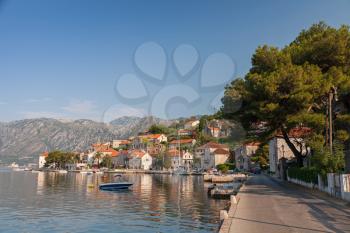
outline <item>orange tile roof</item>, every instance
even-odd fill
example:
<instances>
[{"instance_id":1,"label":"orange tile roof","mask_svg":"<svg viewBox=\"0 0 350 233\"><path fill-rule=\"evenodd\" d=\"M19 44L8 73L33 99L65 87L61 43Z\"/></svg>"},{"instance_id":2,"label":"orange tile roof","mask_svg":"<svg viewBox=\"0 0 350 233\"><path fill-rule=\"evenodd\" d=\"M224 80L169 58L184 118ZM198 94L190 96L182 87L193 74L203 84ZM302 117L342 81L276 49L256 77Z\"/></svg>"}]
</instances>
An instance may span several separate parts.
<instances>
[{"instance_id":1,"label":"orange tile roof","mask_svg":"<svg viewBox=\"0 0 350 233\"><path fill-rule=\"evenodd\" d=\"M288 136L292 138L301 138L306 136L310 134L312 130L311 128L305 127L294 127L296 128L292 128L288 133ZM276 136L279 137L283 137L282 133L280 132L282 131L278 131Z\"/></svg>"},{"instance_id":2,"label":"orange tile roof","mask_svg":"<svg viewBox=\"0 0 350 233\"><path fill-rule=\"evenodd\" d=\"M136 157L141 158L147 153L141 150L134 150L130 152L130 156L132 157Z\"/></svg>"},{"instance_id":3,"label":"orange tile roof","mask_svg":"<svg viewBox=\"0 0 350 233\"><path fill-rule=\"evenodd\" d=\"M49 153L50 152L46 151L42 153L41 156L48 157Z\"/></svg>"},{"instance_id":4,"label":"orange tile roof","mask_svg":"<svg viewBox=\"0 0 350 233\"><path fill-rule=\"evenodd\" d=\"M221 148L217 149L212 153L217 154L222 154L226 155L230 153L226 150Z\"/></svg>"},{"instance_id":5,"label":"orange tile roof","mask_svg":"<svg viewBox=\"0 0 350 233\"><path fill-rule=\"evenodd\" d=\"M151 139L157 139L162 135L164 134L147 134L145 135L140 135L140 137Z\"/></svg>"},{"instance_id":6,"label":"orange tile roof","mask_svg":"<svg viewBox=\"0 0 350 233\"><path fill-rule=\"evenodd\" d=\"M119 152L108 146L99 146L101 147L96 147L94 148L96 152L105 153L110 153L111 155L111 157L115 157L119 155Z\"/></svg>"},{"instance_id":7,"label":"orange tile roof","mask_svg":"<svg viewBox=\"0 0 350 233\"><path fill-rule=\"evenodd\" d=\"M168 156L172 156L173 157L177 156L181 156L182 153L178 150L176 149L171 149L166 152Z\"/></svg>"},{"instance_id":8,"label":"orange tile roof","mask_svg":"<svg viewBox=\"0 0 350 233\"><path fill-rule=\"evenodd\" d=\"M174 140L169 143L171 144L186 144L193 143L193 140L195 139L180 139L178 140Z\"/></svg>"}]
</instances>

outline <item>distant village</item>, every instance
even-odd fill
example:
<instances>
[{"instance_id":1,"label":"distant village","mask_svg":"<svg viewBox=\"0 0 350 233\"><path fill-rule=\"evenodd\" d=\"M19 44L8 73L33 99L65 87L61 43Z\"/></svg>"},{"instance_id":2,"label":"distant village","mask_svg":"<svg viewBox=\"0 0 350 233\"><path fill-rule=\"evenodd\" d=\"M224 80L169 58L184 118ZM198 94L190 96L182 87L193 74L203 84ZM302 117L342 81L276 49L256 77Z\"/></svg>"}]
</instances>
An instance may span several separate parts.
<instances>
[{"instance_id":1,"label":"distant village","mask_svg":"<svg viewBox=\"0 0 350 233\"><path fill-rule=\"evenodd\" d=\"M198 172L215 170L219 167L230 169L253 172L269 168L274 173L279 171L281 158L292 159L294 156L282 136L278 134L269 140L267 154L264 159L256 157L258 149L262 147L260 142L244 142L234 145L230 144L230 136L233 130L232 126L224 120L214 119L199 119L194 117L174 126L153 125L147 132L143 132L136 136L124 139L117 139L106 142L97 142L91 146L90 150L83 152L70 152L72 159L69 159L59 165L59 169L74 170L83 170L93 168L152 170L166 170L174 172ZM39 157L39 169L51 168L56 170L58 163L48 157L56 152L44 152ZM290 137L296 140L306 133L304 128L295 129L290 132Z\"/></svg>"}]
</instances>

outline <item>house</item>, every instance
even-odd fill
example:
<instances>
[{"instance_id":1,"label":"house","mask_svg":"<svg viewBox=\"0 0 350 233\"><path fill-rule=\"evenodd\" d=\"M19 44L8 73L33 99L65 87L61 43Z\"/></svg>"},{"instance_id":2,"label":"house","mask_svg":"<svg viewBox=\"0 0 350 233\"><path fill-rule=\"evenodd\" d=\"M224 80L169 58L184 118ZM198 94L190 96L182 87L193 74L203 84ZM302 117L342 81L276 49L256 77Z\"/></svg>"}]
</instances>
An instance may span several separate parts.
<instances>
[{"instance_id":1,"label":"house","mask_svg":"<svg viewBox=\"0 0 350 233\"><path fill-rule=\"evenodd\" d=\"M226 137L230 136L232 129L233 125L227 121L225 120L219 120L215 119L205 123L207 124L203 127L203 131L202 132L206 135L217 138Z\"/></svg>"},{"instance_id":2,"label":"house","mask_svg":"<svg viewBox=\"0 0 350 233\"><path fill-rule=\"evenodd\" d=\"M180 150L179 150L175 148L171 148L173 149L169 149L166 153L167 156L170 157L171 165L171 169L175 171L180 169L181 167L181 155L182 157Z\"/></svg>"},{"instance_id":3,"label":"house","mask_svg":"<svg viewBox=\"0 0 350 233\"><path fill-rule=\"evenodd\" d=\"M220 135L220 128L218 127L212 127L208 126L207 129L208 134L213 137L218 138Z\"/></svg>"},{"instance_id":4,"label":"house","mask_svg":"<svg viewBox=\"0 0 350 233\"><path fill-rule=\"evenodd\" d=\"M169 143L169 149L175 149L179 150L181 148L188 147L186 148L191 148L196 144L196 140L194 139L177 139L179 140L174 140Z\"/></svg>"},{"instance_id":5,"label":"house","mask_svg":"<svg viewBox=\"0 0 350 233\"><path fill-rule=\"evenodd\" d=\"M294 158L294 153L293 153L284 139L282 134L278 132L275 137L271 138L269 142L269 159L270 171L274 173L279 173L280 161L283 158L290 160ZM297 127L299 128L294 128L290 130L288 134L289 138L294 145L300 150L301 148L301 152L306 155L307 151L308 151L302 138L311 133L311 129L306 127Z\"/></svg>"},{"instance_id":6,"label":"house","mask_svg":"<svg viewBox=\"0 0 350 233\"><path fill-rule=\"evenodd\" d=\"M199 120L191 120L187 121L184 125L184 128L187 129L192 129L198 126L200 122Z\"/></svg>"},{"instance_id":7,"label":"house","mask_svg":"<svg viewBox=\"0 0 350 233\"><path fill-rule=\"evenodd\" d=\"M235 150L235 156L236 168L240 169L241 170L249 171L252 167L251 166L251 156L255 154L257 149L259 148L260 144L259 142L248 142L250 143L246 143L236 149Z\"/></svg>"},{"instance_id":8,"label":"house","mask_svg":"<svg viewBox=\"0 0 350 233\"><path fill-rule=\"evenodd\" d=\"M146 152L149 153L152 157L156 157L160 155L164 150L165 146L162 144L150 144L152 145L147 145Z\"/></svg>"},{"instance_id":9,"label":"house","mask_svg":"<svg viewBox=\"0 0 350 233\"><path fill-rule=\"evenodd\" d=\"M167 138L166 135L162 134L147 134L145 135L140 135L136 137L132 140L132 148L135 149L146 149L147 145L150 143L159 144L163 142L167 142Z\"/></svg>"},{"instance_id":10,"label":"house","mask_svg":"<svg viewBox=\"0 0 350 233\"><path fill-rule=\"evenodd\" d=\"M182 158L181 165L183 166L184 170L188 171L192 170L194 161L194 157L193 154L187 151L186 151L182 154Z\"/></svg>"},{"instance_id":11,"label":"house","mask_svg":"<svg viewBox=\"0 0 350 233\"><path fill-rule=\"evenodd\" d=\"M177 132L178 135L181 136L193 136L195 134L194 130L184 129L179 129Z\"/></svg>"},{"instance_id":12,"label":"house","mask_svg":"<svg viewBox=\"0 0 350 233\"><path fill-rule=\"evenodd\" d=\"M193 158L194 160L193 154L188 151L181 151L175 148L171 149L169 149L166 153L169 158L170 156L171 165L171 169L175 171L181 170L182 171L188 171L192 170L193 166Z\"/></svg>"},{"instance_id":13,"label":"house","mask_svg":"<svg viewBox=\"0 0 350 233\"><path fill-rule=\"evenodd\" d=\"M114 156L112 156L112 161L113 167L118 168L125 168L126 164L126 162L128 158L129 151L127 150L120 150L122 151L118 151L118 154Z\"/></svg>"},{"instance_id":14,"label":"house","mask_svg":"<svg viewBox=\"0 0 350 233\"><path fill-rule=\"evenodd\" d=\"M91 164L101 163L103 158L106 156L114 157L118 155L118 151L114 150L110 145L111 144L93 144L92 147L92 151L90 151L87 155L87 162ZM99 159L95 159L95 157L97 153L99 153L101 154L101 158Z\"/></svg>"},{"instance_id":15,"label":"house","mask_svg":"<svg viewBox=\"0 0 350 233\"><path fill-rule=\"evenodd\" d=\"M146 152L142 150L132 150L128 155L128 167L131 169L135 169L150 170L152 166L152 156L151 156Z\"/></svg>"},{"instance_id":16,"label":"house","mask_svg":"<svg viewBox=\"0 0 350 233\"><path fill-rule=\"evenodd\" d=\"M47 156L48 158L49 152L45 152L43 153L39 156L39 160L38 165L39 169L44 168L45 166Z\"/></svg>"},{"instance_id":17,"label":"house","mask_svg":"<svg viewBox=\"0 0 350 233\"><path fill-rule=\"evenodd\" d=\"M130 144L132 143L128 140L113 140L112 143L111 142L113 148L114 148L126 147Z\"/></svg>"},{"instance_id":18,"label":"house","mask_svg":"<svg viewBox=\"0 0 350 233\"><path fill-rule=\"evenodd\" d=\"M210 169L214 168L218 165L224 163L228 161L230 156L229 147L226 145L213 142L209 142L206 144L201 146L196 149L196 157L200 159L201 159L201 165L202 169Z\"/></svg>"}]
</instances>

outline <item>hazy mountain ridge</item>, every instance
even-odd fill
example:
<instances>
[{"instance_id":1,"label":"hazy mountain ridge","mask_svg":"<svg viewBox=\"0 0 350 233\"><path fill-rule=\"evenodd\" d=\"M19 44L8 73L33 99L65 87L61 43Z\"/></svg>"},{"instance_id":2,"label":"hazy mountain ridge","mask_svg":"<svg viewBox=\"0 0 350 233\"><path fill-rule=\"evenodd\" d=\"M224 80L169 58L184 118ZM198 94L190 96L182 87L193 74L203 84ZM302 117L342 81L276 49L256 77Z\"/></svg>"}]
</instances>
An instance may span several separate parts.
<instances>
[{"instance_id":1,"label":"hazy mountain ridge","mask_svg":"<svg viewBox=\"0 0 350 233\"><path fill-rule=\"evenodd\" d=\"M46 118L22 120L6 123L0 123L0 160L7 161L25 159L29 161L35 161L40 153L47 150L51 151L56 149L70 151L84 151L88 149L92 143L100 141L108 141L120 138L126 138L135 135L140 132L147 130L152 124L159 123L168 125L175 121L172 120L168 121L153 117L121 117L107 124L88 120L62 121L54 119L50 119Z\"/></svg>"}]
</instances>

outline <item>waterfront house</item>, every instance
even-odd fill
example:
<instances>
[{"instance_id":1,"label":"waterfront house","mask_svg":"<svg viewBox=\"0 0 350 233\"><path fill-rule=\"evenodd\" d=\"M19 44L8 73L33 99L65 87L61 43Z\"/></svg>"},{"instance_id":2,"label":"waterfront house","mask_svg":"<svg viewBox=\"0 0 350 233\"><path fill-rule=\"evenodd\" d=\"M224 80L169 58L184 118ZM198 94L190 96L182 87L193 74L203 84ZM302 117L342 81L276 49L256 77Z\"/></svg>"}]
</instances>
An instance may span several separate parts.
<instances>
[{"instance_id":1,"label":"waterfront house","mask_svg":"<svg viewBox=\"0 0 350 233\"><path fill-rule=\"evenodd\" d=\"M39 156L38 166L39 168L40 169L45 167L46 160L47 156L48 158L49 152L45 152L43 153Z\"/></svg>"},{"instance_id":2,"label":"waterfront house","mask_svg":"<svg viewBox=\"0 0 350 233\"><path fill-rule=\"evenodd\" d=\"M150 170L152 166L152 156L150 155L146 152L142 150L133 150L129 152L128 157L128 167L131 169L135 169Z\"/></svg>"},{"instance_id":3,"label":"waterfront house","mask_svg":"<svg viewBox=\"0 0 350 233\"><path fill-rule=\"evenodd\" d=\"M193 161L194 159L193 154L186 150L186 151L183 150L181 151L175 148L171 149L169 149L166 153L167 156L170 157L171 165L171 169L174 171L180 170L183 171L188 171L192 170L193 166Z\"/></svg>"},{"instance_id":4,"label":"waterfront house","mask_svg":"<svg viewBox=\"0 0 350 233\"><path fill-rule=\"evenodd\" d=\"M251 156L255 154L257 149L259 148L260 144L259 142L248 142L250 143L246 143L235 149L235 158L236 168L241 169L239 170L249 171L252 167L251 160Z\"/></svg>"},{"instance_id":5,"label":"waterfront house","mask_svg":"<svg viewBox=\"0 0 350 233\"><path fill-rule=\"evenodd\" d=\"M193 154L188 151L184 151L186 152L182 153L182 158L181 165L183 166L184 170L188 171L192 170L194 161L194 157Z\"/></svg>"},{"instance_id":6,"label":"waterfront house","mask_svg":"<svg viewBox=\"0 0 350 233\"><path fill-rule=\"evenodd\" d=\"M226 145L213 142L209 142L204 145L201 146L196 149L196 157L201 159L201 168L204 169L211 169L216 167L217 165L228 162L230 156L229 147Z\"/></svg>"},{"instance_id":7,"label":"waterfront house","mask_svg":"<svg viewBox=\"0 0 350 233\"><path fill-rule=\"evenodd\" d=\"M194 139L179 139L177 140L172 140L169 144L169 149L175 149L180 150L181 148L185 148L189 149L193 147L196 143L196 140Z\"/></svg>"},{"instance_id":8,"label":"waterfront house","mask_svg":"<svg viewBox=\"0 0 350 233\"><path fill-rule=\"evenodd\" d=\"M166 153L169 158L170 158L171 164L171 169L175 171L179 170L181 167L181 155L182 157L180 150L179 150L175 148L171 148L173 149L169 149Z\"/></svg>"},{"instance_id":9,"label":"waterfront house","mask_svg":"<svg viewBox=\"0 0 350 233\"><path fill-rule=\"evenodd\" d=\"M271 138L269 142L269 159L270 171L274 173L279 173L280 161L283 158L287 160L290 160L294 158L294 154L293 153L287 144L282 135L279 131L275 136L276 137ZM289 138L294 145L300 150L300 147L303 154L307 154L307 149L304 142L303 141L303 137L309 134L310 134L311 130L310 128L304 127L297 127L299 128L294 128L290 130L288 134Z\"/></svg>"},{"instance_id":10,"label":"waterfront house","mask_svg":"<svg viewBox=\"0 0 350 233\"><path fill-rule=\"evenodd\" d=\"M127 150L120 150L116 155L112 156L112 161L113 167L118 168L125 168L126 164L126 161L128 157L129 151Z\"/></svg>"}]
</instances>

